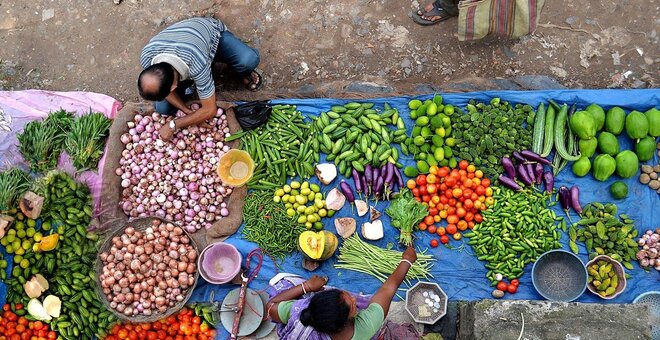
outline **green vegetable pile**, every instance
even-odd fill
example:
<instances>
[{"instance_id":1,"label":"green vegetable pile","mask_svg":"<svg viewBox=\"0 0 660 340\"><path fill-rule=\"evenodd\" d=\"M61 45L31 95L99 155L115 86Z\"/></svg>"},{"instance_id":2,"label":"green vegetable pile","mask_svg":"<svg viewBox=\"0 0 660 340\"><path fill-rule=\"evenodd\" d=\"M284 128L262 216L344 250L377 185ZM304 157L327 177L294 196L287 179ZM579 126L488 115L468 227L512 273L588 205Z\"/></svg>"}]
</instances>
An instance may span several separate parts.
<instances>
[{"instance_id":1,"label":"green vegetable pile","mask_svg":"<svg viewBox=\"0 0 660 340\"><path fill-rule=\"evenodd\" d=\"M86 229L91 220L92 213L90 192L86 185L76 182L64 172L53 171L39 181L38 186L46 198L42 215L41 233L57 232L60 240L54 250L45 252L28 251L22 258L30 263L24 268L16 266L12 272L12 278L7 281L8 288L7 299L10 302L27 304L29 300L22 285L36 273L43 275L49 282L49 291L60 298L62 302L61 316L50 321L50 325L63 339L76 339L97 337L101 339L109 328L116 320L113 314L105 308L96 293L96 273L94 267L98 249L97 245L98 235L88 233Z\"/></svg>"},{"instance_id":2,"label":"green vegetable pile","mask_svg":"<svg viewBox=\"0 0 660 340\"><path fill-rule=\"evenodd\" d=\"M317 137L320 150L328 155L326 160L333 161L337 165L339 172L346 177L350 177L353 168L360 172L364 172L364 168L368 163L376 167L380 167L387 162L396 163L400 168L398 149L392 146L391 143L402 143L406 138L406 132L404 123L397 110L385 104L383 112L379 113L373 107L374 103L360 103L353 102L340 106L333 106L330 111L321 113L314 123L321 132ZM396 130L389 129L388 125L396 125Z\"/></svg>"},{"instance_id":3,"label":"green vegetable pile","mask_svg":"<svg viewBox=\"0 0 660 340\"><path fill-rule=\"evenodd\" d=\"M65 149L71 158L74 165L78 171L96 170L99 161L103 153L105 145L105 141L109 133L109 129L112 123L103 113L91 112L78 118L74 121L68 134L65 143Z\"/></svg>"},{"instance_id":4,"label":"green vegetable pile","mask_svg":"<svg viewBox=\"0 0 660 340\"><path fill-rule=\"evenodd\" d=\"M361 272L375 277L384 283L388 276L393 273L401 260L402 256L402 252L389 249L384 249L374 245L366 243L356 234L344 240L339 250L338 260L334 267L338 269L346 269ZM406 284L410 286L410 280L417 279L427 279L432 278L430 272L434 259L433 255L426 255L422 253L417 255L417 259L410 268L405 279Z\"/></svg>"},{"instance_id":5,"label":"green vegetable pile","mask_svg":"<svg viewBox=\"0 0 660 340\"><path fill-rule=\"evenodd\" d=\"M6 211L17 205L17 200L28 190L30 185L29 180L29 175L18 168L14 167L0 173L0 212Z\"/></svg>"},{"instance_id":6,"label":"green vegetable pile","mask_svg":"<svg viewBox=\"0 0 660 340\"><path fill-rule=\"evenodd\" d=\"M410 118L416 121L411 135L401 146L403 154L411 153L417 162L417 168L409 166L404 169L404 173L409 177L413 177L417 176L418 172L424 173L428 173L430 166L448 166L453 168L457 166L457 161L453 157L453 150L450 148L455 145L455 140L451 135L452 130L450 117L454 114L455 108L449 104L444 105L441 95L435 95L432 100L427 100L422 103L419 99L412 99L408 104L410 110Z\"/></svg>"},{"instance_id":7,"label":"green vegetable pile","mask_svg":"<svg viewBox=\"0 0 660 340\"><path fill-rule=\"evenodd\" d=\"M295 251L297 247L299 235L306 230L305 224L299 224L296 218L287 215L287 209L282 203L273 201L274 193L269 191L260 191L249 194L245 200L245 205L243 209L243 221L245 225L242 232L245 239L256 243L264 252L272 257L281 261L288 255Z\"/></svg>"},{"instance_id":8,"label":"green vegetable pile","mask_svg":"<svg viewBox=\"0 0 660 340\"><path fill-rule=\"evenodd\" d=\"M19 142L19 150L24 158L28 163L33 171L38 172L46 172L56 168L59 157L64 145L67 134L70 129L74 119L73 113L62 110L50 113L44 121L33 121L28 123L25 127L22 133L18 134L17 138Z\"/></svg>"},{"instance_id":9,"label":"green vegetable pile","mask_svg":"<svg viewBox=\"0 0 660 340\"><path fill-rule=\"evenodd\" d=\"M638 246L635 240L638 234L638 230L634 227L633 220L623 213L617 217L617 205L610 203L604 205L595 201L585 206L582 215L582 219L578 222L572 225L568 230L570 239L569 246L574 253L578 254L578 250L577 242L584 242L587 251L591 259L598 255L606 255L622 263L627 269L632 270L633 268L630 261L634 259L638 250Z\"/></svg>"},{"instance_id":10,"label":"green vegetable pile","mask_svg":"<svg viewBox=\"0 0 660 340\"><path fill-rule=\"evenodd\" d=\"M248 152L255 163L254 175L248 183L250 189L263 190L273 190L286 184L288 177L300 176L304 180L314 175L314 166L319 160L319 143L315 137L318 133L315 124L306 123L301 113L292 105L275 105L267 122L255 129L248 131L244 130L226 138L226 142L240 138L242 149Z\"/></svg>"},{"instance_id":11,"label":"green vegetable pile","mask_svg":"<svg viewBox=\"0 0 660 340\"><path fill-rule=\"evenodd\" d=\"M519 278L523 273L523 269L526 264L534 262L544 252L554 249L561 248L560 240L560 229L565 228L565 222L548 207L556 203L547 204L550 195L532 190L525 190L517 192L504 188L494 187L494 193L495 203L483 212L483 222L475 225L472 232L465 233L464 237L470 238L468 244L472 246L479 260L486 261L485 267L489 270L486 275L493 285L497 285L496 274L500 274L509 279ZM556 225L555 221L563 221Z\"/></svg>"},{"instance_id":12,"label":"green vegetable pile","mask_svg":"<svg viewBox=\"0 0 660 340\"><path fill-rule=\"evenodd\" d=\"M427 208L419 202L414 199L411 192L407 189L401 191L392 201L390 205L385 211L391 218L392 222L391 221L392 226L401 229L400 234L399 242L406 246L410 246L412 243L412 233L416 228L418 223L428 215Z\"/></svg>"},{"instance_id":13,"label":"green vegetable pile","mask_svg":"<svg viewBox=\"0 0 660 340\"><path fill-rule=\"evenodd\" d=\"M466 160L483 170L487 178L496 178L504 171L500 161L502 157L509 155L516 151L529 149L532 143L532 127L535 116L533 108L528 105L516 104L515 107L497 98L493 98L489 104L479 103L471 100L467 107L468 112L453 120L453 136L456 140L455 154L458 158Z\"/></svg>"}]
</instances>

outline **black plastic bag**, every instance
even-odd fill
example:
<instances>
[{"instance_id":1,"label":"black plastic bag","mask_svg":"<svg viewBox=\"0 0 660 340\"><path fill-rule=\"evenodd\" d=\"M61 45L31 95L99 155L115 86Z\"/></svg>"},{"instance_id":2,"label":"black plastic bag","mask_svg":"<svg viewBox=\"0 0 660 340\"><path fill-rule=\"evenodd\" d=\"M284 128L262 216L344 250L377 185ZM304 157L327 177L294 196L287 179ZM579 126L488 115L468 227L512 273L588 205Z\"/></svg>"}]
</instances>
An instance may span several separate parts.
<instances>
[{"instance_id":1,"label":"black plastic bag","mask_svg":"<svg viewBox=\"0 0 660 340\"><path fill-rule=\"evenodd\" d=\"M235 116L243 130L250 130L258 127L267 121L273 108L269 105L269 101L254 101L238 105L234 109Z\"/></svg>"}]
</instances>

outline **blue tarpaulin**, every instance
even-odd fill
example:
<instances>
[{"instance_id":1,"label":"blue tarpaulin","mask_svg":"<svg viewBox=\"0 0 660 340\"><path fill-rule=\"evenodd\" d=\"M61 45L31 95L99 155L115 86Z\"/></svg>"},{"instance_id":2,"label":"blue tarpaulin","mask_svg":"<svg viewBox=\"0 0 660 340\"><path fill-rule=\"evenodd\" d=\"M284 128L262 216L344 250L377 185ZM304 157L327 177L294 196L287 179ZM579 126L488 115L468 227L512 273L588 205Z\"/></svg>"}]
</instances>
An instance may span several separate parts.
<instances>
[{"instance_id":1,"label":"blue tarpaulin","mask_svg":"<svg viewBox=\"0 0 660 340\"><path fill-rule=\"evenodd\" d=\"M646 90L573 90L539 91L496 91L448 94L442 94L444 102L462 108L472 99L481 102L489 102L491 98L498 97L513 104L524 103L535 107L551 98L560 103L575 103L581 109L596 102L606 110L616 105L627 111L634 110L645 111L652 107L660 107L660 89ZM433 280L439 284L451 300L477 300L491 298L492 287L486 276L485 263L476 259L469 245L462 250L452 250L441 246L431 250L428 245L433 236L421 231L416 233L416 246L421 250L429 248L429 252L437 258L432 270ZM629 195L627 199L614 201L609 193L609 185L620 178L614 176L605 182L598 182L590 175L580 178L574 176L569 166L556 179L555 186L564 185L568 186L577 185L581 188L581 200L584 205L589 202L615 202L619 208L619 213L630 215L640 233L660 226L660 195L638 182L637 176L623 180L629 186ZM306 278L314 274L329 276L329 284L342 289L370 294L375 292L380 285L378 280L368 275L346 270L334 269L335 258L326 261L313 274L301 268L302 256L294 253L277 266L266 256L257 278L250 283L250 288L258 290L266 288L269 279L279 272L296 273ZM627 272L633 276L628 281L626 290L613 300L603 300L587 291L576 301L583 302L612 303L630 303L639 294L660 288L660 272L653 270L649 272L642 270L635 261L633 270ZM323 111L328 111L332 105L342 105L353 100L323 99L283 99L272 101L277 104L293 104L306 116L317 116ZM238 287L237 285L214 285L207 283L200 277L200 281L190 301L207 301L212 290L216 301L221 301L229 291ZM412 97L392 97L356 101L374 102L379 110L387 103L396 108L404 118L409 134L414 124L408 114L409 110L407 104ZM534 289L531 282L531 263L520 280L520 287L515 295L507 294L504 299L521 299L538 300L543 299ZM385 226L385 237L374 244L385 248L389 242L397 246L399 231L391 226L389 218L384 212L389 202L380 201L376 208L384 213L382 219ZM236 246L244 256L257 246L253 243L244 240L240 230L226 241ZM368 216L360 217L351 213L351 206L347 204L335 217L352 216L358 221L358 226L367 220ZM622 149L632 149L632 141L624 133L618 138ZM581 243L579 257L586 263L589 256ZM334 224L331 219L324 219L326 230L335 231ZM322 190L326 192L339 184L339 178L328 186L323 186ZM414 165L412 158L403 158L402 162L407 165ZM568 236L562 235L563 248L567 249ZM464 242L451 240L450 245L456 248ZM554 208L559 216L564 214L557 204ZM654 159L644 164L658 164L658 155ZM414 97L422 100L430 99L433 95ZM4 285L0 284L0 296L4 297ZM575 222L579 217L573 213L572 218ZM311 182L319 183L314 177Z\"/></svg>"}]
</instances>

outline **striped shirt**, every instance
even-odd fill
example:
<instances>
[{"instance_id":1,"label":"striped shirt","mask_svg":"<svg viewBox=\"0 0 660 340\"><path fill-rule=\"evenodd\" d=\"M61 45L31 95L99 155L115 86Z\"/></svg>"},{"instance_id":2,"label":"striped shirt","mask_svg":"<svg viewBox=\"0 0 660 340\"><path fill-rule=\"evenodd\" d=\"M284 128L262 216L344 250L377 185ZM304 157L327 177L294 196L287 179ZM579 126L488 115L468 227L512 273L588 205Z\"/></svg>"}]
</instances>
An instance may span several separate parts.
<instances>
[{"instance_id":1,"label":"striped shirt","mask_svg":"<svg viewBox=\"0 0 660 340\"><path fill-rule=\"evenodd\" d=\"M170 26L152 38L142 51L140 60L142 67L146 68L156 63L165 62L173 66L180 75L180 80L193 79L200 99L207 99L215 93L215 88L212 76L212 64L222 32L226 30L225 24L213 18L192 18L181 21Z\"/></svg>"}]
</instances>

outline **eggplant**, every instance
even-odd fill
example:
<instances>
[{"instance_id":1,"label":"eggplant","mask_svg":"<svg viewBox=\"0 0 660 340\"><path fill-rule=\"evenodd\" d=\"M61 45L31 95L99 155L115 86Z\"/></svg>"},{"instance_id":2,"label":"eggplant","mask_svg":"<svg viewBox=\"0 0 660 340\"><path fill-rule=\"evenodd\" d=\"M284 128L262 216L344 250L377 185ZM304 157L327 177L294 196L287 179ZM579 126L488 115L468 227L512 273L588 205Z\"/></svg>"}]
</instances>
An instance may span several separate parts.
<instances>
[{"instance_id":1,"label":"eggplant","mask_svg":"<svg viewBox=\"0 0 660 340\"><path fill-rule=\"evenodd\" d=\"M514 151L512 154L512 155L516 161L520 164L523 164L528 162L525 158L521 156L519 152Z\"/></svg>"},{"instance_id":2,"label":"eggplant","mask_svg":"<svg viewBox=\"0 0 660 340\"><path fill-rule=\"evenodd\" d=\"M379 197L380 197L383 192L384 181L382 176L377 176L373 186L373 190L374 196Z\"/></svg>"},{"instance_id":3,"label":"eggplant","mask_svg":"<svg viewBox=\"0 0 660 340\"><path fill-rule=\"evenodd\" d=\"M367 183L370 188L371 184L372 186L373 180L372 174L373 174L371 165L369 164L368 163L365 167L364 175Z\"/></svg>"},{"instance_id":4,"label":"eggplant","mask_svg":"<svg viewBox=\"0 0 660 340\"><path fill-rule=\"evenodd\" d=\"M385 187L389 187L389 181L387 180L389 176L389 167L386 165L390 162L385 163L380 169L381 176L383 177ZM391 180L391 177L390 178Z\"/></svg>"},{"instance_id":5,"label":"eggplant","mask_svg":"<svg viewBox=\"0 0 660 340\"><path fill-rule=\"evenodd\" d=\"M340 184L340 188L342 192L348 201L348 202L352 204L353 203L355 199L354 195L350 186L345 180L341 180Z\"/></svg>"},{"instance_id":6,"label":"eggplant","mask_svg":"<svg viewBox=\"0 0 660 340\"><path fill-rule=\"evenodd\" d=\"M380 176L381 178L381 174L382 175L379 168L375 167L372 170L372 174L373 180L372 185L375 190L375 183Z\"/></svg>"},{"instance_id":7,"label":"eggplant","mask_svg":"<svg viewBox=\"0 0 660 340\"><path fill-rule=\"evenodd\" d=\"M542 157L538 154L530 150L525 150L521 152L520 151L520 156L527 160L528 161L534 162L538 162L547 165L552 165L551 161L547 159Z\"/></svg>"},{"instance_id":8,"label":"eggplant","mask_svg":"<svg viewBox=\"0 0 660 340\"><path fill-rule=\"evenodd\" d=\"M572 208L579 214L581 214L582 210L582 208L579 201L579 188L575 185L570 188L570 203Z\"/></svg>"},{"instance_id":9,"label":"eggplant","mask_svg":"<svg viewBox=\"0 0 660 340\"><path fill-rule=\"evenodd\" d=\"M530 186L534 183L533 182L527 173L526 169L524 164L519 164L517 168L517 173L518 179L520 179L526 186Z\"/></svg>"},{"instance_id":10,"label":"eggplant","mask_svg":"<svg viewBox=\"0 0 660 340\"><path fill-rule=\"evenodd\" d=\"M363 192L362 185L358 171L356 169L352 169L352 178L354 182L355 188L357 193L360 194Z\"/></svg>"},{"instance_id":11,"label":"eggplant","mask_svg":"<svg viewBox=\"0 0 660 340\"><path fill-rule=\"evenodd\" d=\"M570 203L571 197L569 189L565 186L561 186L559 189L559 198L560 204L562 208L567 213L570 207Z\"/></svg>"},{"instance_id":12,"label":"eggplant","mask_svg":"<svg viewBox=\"0 0 660 340\"><path fill-rule=\"evenodd\" d=\"M550 194L553 192L554 186L554 176L552 172L553 171L548 171L543 174L543 177L546 189L546 192Z\"/></svg>"},{"instance_id":13,"label":"eggplant","mask_svg":"<svg viewBox=\"0 0 660 340\"><path fill-rule=\"evenodd\" d=\"M370 194L370 189L367 184L365 176L365 174L362 174L358 177L360 177L360 180L363 191L366 197L368 197Z\"/></svg>"},{"instance_id":14,"label":"eggplant","mask_svg":"<svg viewBox=\"0 0 660 340\"><path fill-rule=\"evenodd\" d=\"M533 184L536 182L535 168L534 164L530 163L526 163L525 166L527 173Z\"/></svg>"},{"instance_id":15,"label":"eggplant","mask_svg":"<svg viewBox=\"0 0 660 340\"><path fill-rule=\"evenodd\" d=\"M390 187L390 188L394 186L394 181L393 183L394 175L394 164L389 162L385 165L387 172L386 170L386 174L384 177L385 184Z\"/></svg>"},{"instance_id":16,"label":"eggplant","mask_svg":"<svg viewBox=\"0 0 660 340\"><path fill-rule=\"evenodd\" d=\"M399 188L400 189L404 188L404 182L400 171L398 167L395 166L393 167L394 171L394 175L396 178L396 182Z\"/></svg>"},{"instance_id":17,"label":"eggplant","mask_svg":"<svg viewBox=\"0 0 660 340\"><path fill-rule=\"evenodd\" d=\"M508 157L504 157L501 159L501 163L503 167L509 178L514 179L516 178L516 172L515 167L512 160Z\"/></svg>"},{"instance_id":18,"label":"eggplant","mask_svg":"<svg viewBox=\"0 0 660 340\"><path fill-rule=\"evenodd\" d=\"M543 164L539 163L537 163L535 167L534 172L536 183L536 184L540 184L542 183L544 167L543 168Z\"/></svg>"},{"instance_id":19,"label":"eggplant","mask_svg":"<svg viewBox=\"0 0 660 340\"><path fill-rule=\"evenodd\" d=\"M503 175L500 175L498 179L500 183L511 190L518 191L522 190L522 188L515 181L515 180Z\"/></svg>"}]
</instances>

